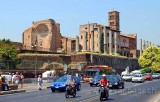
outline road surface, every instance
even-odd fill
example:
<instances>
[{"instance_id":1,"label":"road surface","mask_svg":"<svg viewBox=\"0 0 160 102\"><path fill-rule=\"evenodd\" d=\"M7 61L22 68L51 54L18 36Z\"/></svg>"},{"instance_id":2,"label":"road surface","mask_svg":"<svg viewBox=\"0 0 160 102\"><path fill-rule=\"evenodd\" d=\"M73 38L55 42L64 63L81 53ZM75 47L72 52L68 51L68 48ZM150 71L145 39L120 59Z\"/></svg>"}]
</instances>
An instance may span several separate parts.
<instances>
[{"instance_id":1,"label":"road surface","mask_svg":"<svg viewBox=\"0 0 160 102\"><path fill-rule=\"evenodd\" d=\"M0 96L0 102L100 102L99 99L98 87L90 87L88 83L82 83L82 87L81 91L78 91L77 94L76 98L72 98L66 99L65 96L64 92L56 92L52 93L50 89L46 89L39 91L34 91L23 93L19 93L15 94L7 95ZM110 95L108 100L105 101L114 102L160 102L160 80L158 79L159 80L147 81L143 83L137 83L125 82L125 87L124 89L120 89L110 90Z\"/></svg>"}]
</instances>

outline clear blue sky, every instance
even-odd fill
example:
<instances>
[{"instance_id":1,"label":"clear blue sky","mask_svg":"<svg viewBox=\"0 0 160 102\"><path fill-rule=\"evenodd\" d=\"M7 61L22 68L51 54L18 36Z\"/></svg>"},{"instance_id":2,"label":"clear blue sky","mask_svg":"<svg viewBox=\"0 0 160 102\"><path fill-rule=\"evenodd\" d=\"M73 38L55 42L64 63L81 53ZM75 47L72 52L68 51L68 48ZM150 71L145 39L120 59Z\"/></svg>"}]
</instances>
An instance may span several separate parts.
<instances>
[{"instance_id":1,"label":"clear blue sky","mask_svg":"<svg viewBox=\"0 0 160 102\"><path fill-rule=\"evenodd\" d=\"M33 21L37 21L50 18L54 19L55 21L60 23L61 27L61 31L62 35L72 37L74 37L79 34L79 25L88 23L88 20L90 23L94 23L94 22L103 24L108 25L108 12L114 9L120 12L120 30L124 33L137 33L138 35L138 40L142 38L143 39L147 40L160 45L160 8L159 3L160 5L160 0L104 0L0 0L0 39L4 38L8 38L12 40L13 41L22 42L22 34L24 30L25 29L31 25Z\"/></svg>"}]
</instances>

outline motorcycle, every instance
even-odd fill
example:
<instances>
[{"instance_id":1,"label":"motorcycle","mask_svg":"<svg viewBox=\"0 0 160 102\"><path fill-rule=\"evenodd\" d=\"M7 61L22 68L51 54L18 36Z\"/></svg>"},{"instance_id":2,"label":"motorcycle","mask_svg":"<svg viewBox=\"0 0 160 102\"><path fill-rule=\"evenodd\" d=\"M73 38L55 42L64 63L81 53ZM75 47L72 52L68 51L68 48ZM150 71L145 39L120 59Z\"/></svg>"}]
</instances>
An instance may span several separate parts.
<instances>
[{"instance_id":1,"label":"motorcycle","mask_svg":"<svg viewBox=\"0 0 160 102\"><path fill-rule=\"evenodd\" d=\"M100 85L100 90L99 88L100 96L100 101L103 101L105 97L106 101L107 100L109 96L109 91L107 87L103 85Z\"/></svg>"},{"instance_id":2,"label":"motorcycle","mask_svg":"<svg viewBox=\"0 0 160 102\"><path fill-rule=\"evenodd\" d=\"M69 98L70 95L74 97L76 97L76 90L74 85L67 85L65 95L66 98Z\"/></svg>"}]
</instances>

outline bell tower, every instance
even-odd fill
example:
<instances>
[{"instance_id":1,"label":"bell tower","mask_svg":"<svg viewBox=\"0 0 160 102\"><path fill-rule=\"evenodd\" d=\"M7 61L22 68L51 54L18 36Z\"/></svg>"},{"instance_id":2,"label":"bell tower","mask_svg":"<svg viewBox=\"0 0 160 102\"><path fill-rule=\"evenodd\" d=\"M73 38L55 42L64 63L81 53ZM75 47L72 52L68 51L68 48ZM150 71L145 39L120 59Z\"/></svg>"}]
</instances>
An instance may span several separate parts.
<instances>
[{"instance_id":1,"label":"bell tower","mask_svg":"<svg viewBox=\"0 0 160 102\"><path fill-rule=\"evenodd\" d=\"M119 12L117 11L112 11L108 13L108 17L109 15L108 20L109 26L111 29L119 31L120 29L119 15Z\"/></svg>"}]
</instances>

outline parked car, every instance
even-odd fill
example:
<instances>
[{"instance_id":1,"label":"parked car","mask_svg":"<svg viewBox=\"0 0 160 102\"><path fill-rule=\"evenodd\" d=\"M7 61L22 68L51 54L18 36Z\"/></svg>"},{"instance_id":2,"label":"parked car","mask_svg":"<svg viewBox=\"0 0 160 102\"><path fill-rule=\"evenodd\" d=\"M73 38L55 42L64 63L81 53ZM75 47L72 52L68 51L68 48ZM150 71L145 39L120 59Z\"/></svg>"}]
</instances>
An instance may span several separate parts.
<instances>
[{"instance_id":1,"label":"parked car","mask_svg":"<svg viewBox=\"0 0 160 102\"><path fill-rule=\"evenodd\" d=\"M70 79L72 76L76 84L76 89L79 90L81 89L81 84L79 78L75 77L77 76L67 75L65 75L61 77L57 80L58 81L52 82L51 87L51 91L54 92L56 91L54 90L65 91L66 91L67 81L70 80Z\"/></svg>"},{"instance_id":2,"label":"parked car","mask_svg":"<svg viewBox=\"0 0 160 102\"><path fill-rule=\"evenodd\" d=\"M100 82L101 78L102 80L102 75L97 75L89 82L90 86L94 86L92 85L97 86L101 83Z\"/></svg>"},{"instance_id":3,"label":"parked car","mask_svg":"<svg viewBox=\"0 0 160 102\"><path fill-rule=\"evenodd\" d=\"M133 76L131 75L125 75L121 78L125 81L131 81Z\"/></svg>"},{"instance_id":4,"label":"parked car","mask_svg":"<svg viewBox=\"0 0 160 102\"><path fill-rule=\"evenodd\" d=\"M135 74L132 78L132 82L144 82L145 80L144 76L141 74Z\"/></svg>"},{"instance_id":5,"label":"parked car","mask_svg":"<svg viewBox=\"0 0 160 102\"><path fill-rule=\"evenodd\" d=\"M152 74L148 73L147 73L143 74L143 75L145 79L146 80L150 80L151 82L152 78Z\"/></svg>"},{"instance_id":6,"label":"parked car","mask_svg":"<svg viewBox=\"0 0 160 102\"><path fill-rule=\"evenodd\" d=\"M109 86L107 87L112 88L122 88L123 90L124 86L124 82L120 76L118 75L107 75L107 79L109 80Z\"/></svg>"},{"instance_id":7,"label":"parked car","mask_svg":"<svg viewBox=\"0 0 160 102\"><path fill-rule=\"evenodd\" d=\"M153 73L152 76L153 79L160 79L160 73Z\"/></svg>"}]
</instances>

